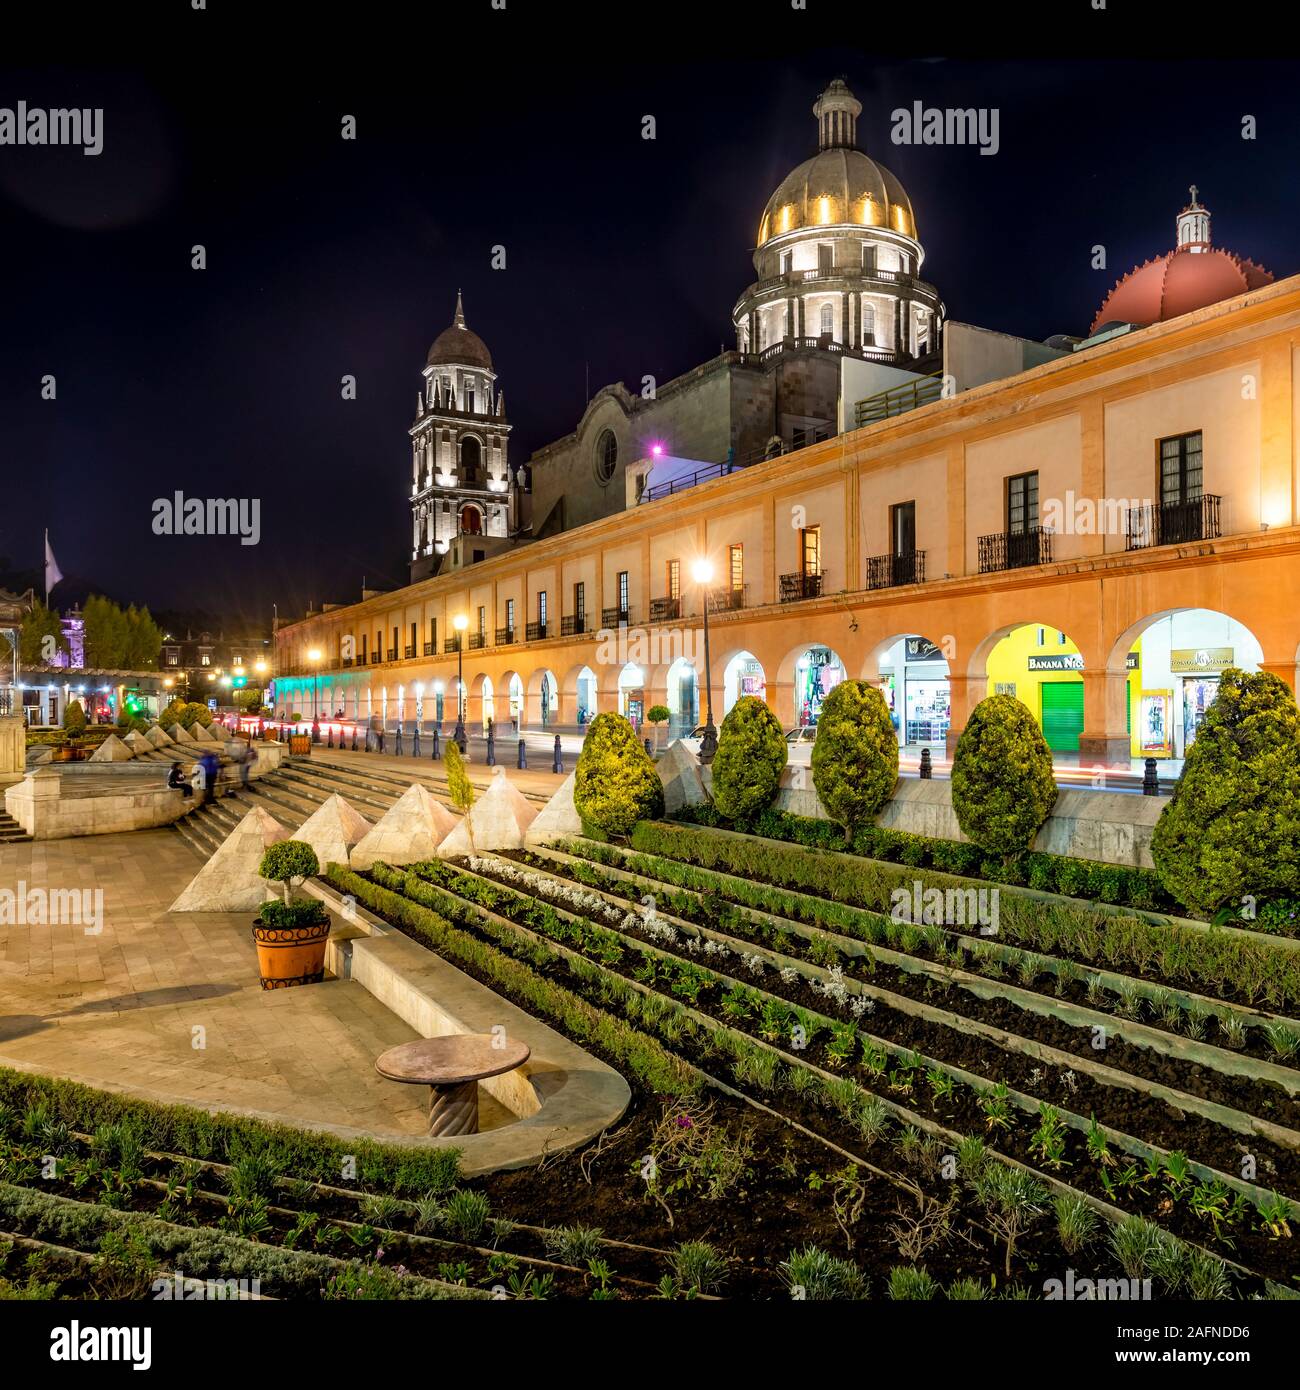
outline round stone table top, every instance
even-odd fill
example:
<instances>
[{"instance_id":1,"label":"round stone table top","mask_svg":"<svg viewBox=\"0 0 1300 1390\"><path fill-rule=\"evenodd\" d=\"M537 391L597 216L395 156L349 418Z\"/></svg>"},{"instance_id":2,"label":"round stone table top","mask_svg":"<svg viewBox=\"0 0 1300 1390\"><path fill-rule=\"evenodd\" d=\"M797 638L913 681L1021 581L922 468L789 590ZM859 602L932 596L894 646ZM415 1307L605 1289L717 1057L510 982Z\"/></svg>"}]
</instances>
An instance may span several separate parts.
<instances>
[{"instance_id":1,"label":"round stone table top","mask_svg":"<svg viewBox=\"0 0 1300 1390\"><path fill-rule=\"evenodd\" d=\"M417 1040L392 1047L380 1055L375 1065L380 1074L393 1080L439 1086L460 1084L500 1074L514 1069L528 1060L531 1049L522 1042L487 1034L460 1034Z\"/></svg>"}]
</instances>

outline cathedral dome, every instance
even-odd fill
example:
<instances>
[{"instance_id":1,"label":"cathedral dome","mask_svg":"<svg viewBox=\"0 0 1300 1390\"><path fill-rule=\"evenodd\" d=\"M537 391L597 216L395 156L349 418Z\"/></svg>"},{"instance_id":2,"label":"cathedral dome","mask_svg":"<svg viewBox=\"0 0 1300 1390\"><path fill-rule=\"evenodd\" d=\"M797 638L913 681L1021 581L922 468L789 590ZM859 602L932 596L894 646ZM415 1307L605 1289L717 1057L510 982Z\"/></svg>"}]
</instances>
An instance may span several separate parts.
<instances>
[{"instance_id":1,"label":"cathedral dome","mask_svg":"<svg viewBox=\"0 0 1300 1390\"><path fill-rule=\"evenodd\" d=\"M910 201L897 177L856 148L856 121L862 107L843 81L836 78L818 98L812 109L819 123L819 153L795 168L771 195L760 221L757 244L760 248L771 238L801 229L838 225L882 228L916 240L915 222Z\"/></svg>"},{"instance_id":2,"label":"cathedral dome","mask_svg":"<svg viewBox=\"0 0 1300 1390\"><path fill-rule=\"evenodd\" d=\"M847 224L888 229L916 240L916 229L911 203L899 180L888 170L857 149L838 147L823 150L794 169L770 197L760 222L757 240L759 247L774 236L804 228Z\"/></svg>"},{"instance_id":3,"label":"cathedral dome","mask_svg":"<svg viewBox=\"0 0 1300 1390\"><path fill-rule=\"evenodd\" d=\"M1272 283L1273 274L1249 260L1210 245L1210 214L1199 202L1193 185L1191 203L1178 215L1176 248L1135 268L1116 283L1098 310L1090 330L1094 334L1109 325L1130 323L1143 326L1168 320Z\"/></svg>"},{"instance_id":4,"label":"cathedral dome","mask_svg":"<svg viewBox=\"0 0 1300 1390\"><path fill-rule=\"evenodd\" d=\"M455 315L452 324L437 337L430 348L426 362L426 366L453 365L476 367L489 372L493 370L491 355L481 338L466 326L460 291L458 291Z\"/></svg>"}]
</instances>

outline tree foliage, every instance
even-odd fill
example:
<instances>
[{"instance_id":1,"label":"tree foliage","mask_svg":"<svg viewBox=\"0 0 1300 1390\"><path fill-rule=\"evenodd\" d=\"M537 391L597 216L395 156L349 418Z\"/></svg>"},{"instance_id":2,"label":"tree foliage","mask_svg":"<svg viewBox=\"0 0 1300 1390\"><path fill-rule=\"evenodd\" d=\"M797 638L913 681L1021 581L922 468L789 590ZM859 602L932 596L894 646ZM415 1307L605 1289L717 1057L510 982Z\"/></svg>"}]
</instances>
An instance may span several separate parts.
<instances>
[{"instance_id":1,"label":"tree foliage","mask_svg":"<svg viewBox=\"0 0 1300 1390\"><path fill-rule=\"evenodd\" d=\"M862 680L843 680L834 687L821 706L811 761L814 786L827 814L845 829L846 839L851 839L856 830L874 819L894 791L898 776L898 743L883 695L877 688Z\"/></svg>"},{"instance_id":2,"label":"tree foliage","mask_svg":"<svg viewBox=\"0 0 1300 1390\"><path fill-rule=\"evenodd\" d=\"M87 600L83 610L86 667L93 669L142 671L156 669L162 640L162 633L146 608L138 609L133 605L126 609L101 596L92 595Z\"/></svg>"},{"instance_id":3,"label":"tree foliage","mask_svg":"<svg viewBox=\"0 0 1300 1390\"><path fill-rule=\"evenodd\" d=\"M722 722L717 750L712 766L712 796L717 809L730 819L737 820L758 814L772 804L779 788L781 774L787 762L787 746L781 725L765 701L754 696L742 696L736 701Z\"/></svg>"},{"instance_id":4,"label":"tree foliage","mask_svg":"<svg viewBox=\"0 0 1300 1390\"><path fill-rule=\"evenodd\" d=\"M449 739L445 747L444 760L448 781L449 795L454 805L463 811L468 811L473 805L475 798L475 792L466 770L464 760L459 748L454 739Z\"/></svg>"},{"instance_id":5,"label":"tree foliage","mask_svg":"<svg viewBox=\"0 0 1300 1390\"><path fill-rule=\"evenodd\" d=\"M19 659L24 666L48 666L56 653L70 655L69 644L63 632L59 613L38 600L24 616L19 637Z\"/></svg>"},{"instance_id":6,"label":"tree foliage","mask_svg":"<svg viewBox=\"0 0 1300 1390\"><path fill-rule=\"evenodd\" d=\"M575 805L582 819L608 834L627 835L640 819L662 816L664 806L663 787L654 765L629 722L622 716L611 712L598 715L588 727L576 768L574 792Z\"/></svg>"},{"instance_id":7,"label":"tree foliage","mask_svg":"<svg viewBox=\"0 0 1300 1390\"><path fill-rule=\"evenodd\" d=\"M80 733L85 729L87 722L85 711L80 701L72 700L65 707L62 720L62 726L65 731L74 734Z\"/></svg>"},{"instance_id":8,"label":"tree foliage","mask_svg":"<svg viewBox=\"0 0 1300 1390\"><path fill-rule=\"evenodd\" d=\"M951 775L952 803L960 828L970 840L992 853L1009 857L1027 851L1056 802L1057 793L1050 749L1032 712L1016 697L1000 694L988 697L976 706L957 743Z\"/></svg>"},{"instance_id":9,"label":"tree foliage","mask_svg":"<svg viewBox=\"0 0 1300 1390\"><path fill-rule=\"evenodd\" d=\"M290 890L292 886L320 872L320 866L315 852L311 845L304 841L289 839L274 843L266 849L260 862L258 873L262 879L281 884L285 903L290 902Z\"/></svg>"},{"instance_id":10,"label":"tree foliage","mask_svg":"<svg viewBox=\"0 0 1300 1390\"><path fill-rule=\"evenodd\" d=\"M1187 755L1172 797L1164 809L1153 834L1152 855L1159 877L1168 891L1189 910L1210 914L1229 903L1241 909L1244 898L1300 897L1300 711L1286 683L1267 671L1249 674L1234 668L1222 672L1217 693Z\"/></svg>"}]
</instances>

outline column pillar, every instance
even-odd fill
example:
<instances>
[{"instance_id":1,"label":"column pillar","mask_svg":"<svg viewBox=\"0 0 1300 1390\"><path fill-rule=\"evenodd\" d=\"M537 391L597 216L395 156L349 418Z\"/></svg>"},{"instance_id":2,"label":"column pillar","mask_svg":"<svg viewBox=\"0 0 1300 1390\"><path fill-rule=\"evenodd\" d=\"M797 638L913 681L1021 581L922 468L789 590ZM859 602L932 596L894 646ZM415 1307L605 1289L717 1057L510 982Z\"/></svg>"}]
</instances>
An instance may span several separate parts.
<instances>
[{"instance_id":1,"label":"column pillar","mask_svg":"<svg viewBox=\"0 0 1300 1390\"><path fill-rule=\"evenodd\" d=\"M967 675L949 674L951 711L950 724L947 736L947 755L949 759L953 757L959 737L964 730L974 707L987 695L988 679L987 675L976 677Z\"/></svg>"},{"instance_id":2,"label":"column pillar","mask_svg":"<svg viewBox=\"0 0 1300 1390\"><path fill-rule=\"evenodd\" d=\"M1082 671L1084 687L1084 727L1079 739L1079 756L1081 767L1084 763L1127 767L1131 759L1131 745L1126 718L1127 672L1105 669Z\"/></svg>"},{"instance_id":3,"label":"column pillar","mask_svg":"<svg viewBox=\"0 0 1300 1390\"><path fill-rule=\"evenodd\" d=\"M1267 671L1282 680L1291 690L1294 695L1297 690L1297 670L1296 663L1294 659L1278 661L1263 660L1259 664L1260 671Z\"/></svg>"},{"instance_id":4,"label":"column pillar","mask_svg":"<svg viewBox=\"0 0 1300 1390\"><path fill-rule=\"evenodd\" d=\"M783 729L791 729L797 725L797 713L794 706L794 681L784 681L768 680L765 685L765 699Z\"/></svg>"}]
</instances>

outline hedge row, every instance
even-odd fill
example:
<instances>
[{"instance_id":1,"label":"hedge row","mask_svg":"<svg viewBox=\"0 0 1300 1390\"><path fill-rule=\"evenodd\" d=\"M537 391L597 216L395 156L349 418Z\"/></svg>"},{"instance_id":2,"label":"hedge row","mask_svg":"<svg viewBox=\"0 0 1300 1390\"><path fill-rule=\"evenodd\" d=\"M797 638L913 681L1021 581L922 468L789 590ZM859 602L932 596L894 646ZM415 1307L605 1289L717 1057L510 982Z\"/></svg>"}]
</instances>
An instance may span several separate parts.
<instances>
[{"instance_id":1,"label":"hedge row","mask_svg":"<svg viewBox=\"0 0 1300 1390\"><path fill-rule=\"evenodd\" d=\"M75 1249L95 1251L104 1237L116 1232L134 1231L144 1237L163 1277L182 1267L186 1278L259 1281L265 1292L274 1296L319 1297L331 1279L348 1271L366 1270L366 1281L374 1293L390 1299L451 1300L490 1297L490 1293L410 1275L305 1251L293 1251L244 1239L209 1227L180 1227L136 1211L120 1210L0 1182L0 1224L35 1239Z\"/></svg>"},{"instance_id":2,"label":"hedge row","mask_svg":"<svg viewBox=\"0 0 1300 1390\"><path fill-rule=\"evenodd\" d=\"M1145 911L1181 912L1152 870L1029 851L1008 861L982 850L978 845L869 826L859 829L848 848L853 853L866 858L1064 895ZM749 821L733 823L720 816L710 804L682 808L673 819L715 828L730 829L812 848L845 851L843 829L834 822L770 809Z\"/></svg>"},{"instance_id":3,"label":"hedge row","mask_svg":"<svg viewBox=\"0 0 1300 1390\"><path fill-rule=\"evenodd\" d=\"M354 896L359 903L398 925L445 958L479 972L532 1012L556 1021L574 1040L597 1046L628 1069L655 1094L688 1095L699 1089L692 1070L641 1031L540 975L535 969L457 926L425 903L435 903L449 911L462 911L466 904L410 873L378 863L371 870L375 878L399 887L399 892L331 863L326 878L340 891ZM473 925L509 948L524 946L537 965L555 963L571 969L564 956L542 943L527 942L512 930L481 918Z\"/></svg>"},{"instance_id":4,"label":"hedge row","mask_svg":"<svg viewBox=\"0 0 1300 1390\"><path fill-rule=\"evenodd\" d=\"M124 1123L135 1129L149 1148L227 1164L249 1152L265 1152L280 1162L288 1175L337 1186L353 1185L342 1178L347 1157L355 1158L356 1185L375 1191L419 1196L451 1189L459 1180L459 1149L423 1150L402 1148L360 1138L349 1140L246 1117L204 1111L194 1107L158 1103L99 1090L79 1083L0 1068L0 1104L20 1113L37 1105L47 1106L53 1117L86 1134L105 1124Z\"/></svg>"},{"instance_id":5,"label":"hedge row","mask_svg":"<svg viewBox=\"0 0 1300 1390\"><path fill-rule=\"evenodd\" d=\"M1207 928L1104 914L1079 905L1044 903L1012 891L999 899L999 928L1002 939L1017 945L1167 980L1187 980L1206 993L1281 1010L1300 1005L1300 951L1225 928ZM790 888L881 913L889 913L894 889L911 891L916 872L856 856L722 834L712 829L660 822L642 822L630 837L633 850ZM959 879L929 871L923 886L958 889L970 886Z\"/></svg>"}]
</instances>

